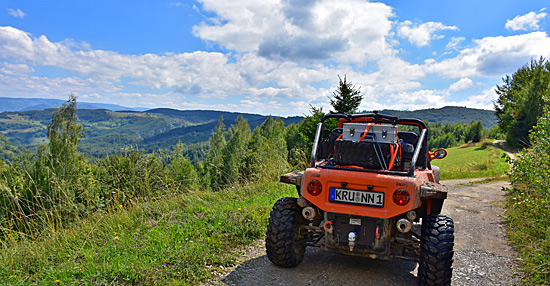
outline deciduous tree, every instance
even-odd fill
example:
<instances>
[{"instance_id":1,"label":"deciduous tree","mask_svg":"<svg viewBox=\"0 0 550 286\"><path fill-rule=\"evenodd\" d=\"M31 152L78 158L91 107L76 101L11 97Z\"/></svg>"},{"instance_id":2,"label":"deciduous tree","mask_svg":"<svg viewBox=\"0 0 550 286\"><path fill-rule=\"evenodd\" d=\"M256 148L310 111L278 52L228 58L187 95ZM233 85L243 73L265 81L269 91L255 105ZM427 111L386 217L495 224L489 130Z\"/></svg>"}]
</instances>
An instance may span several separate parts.
<instances>
[{"instance_id":1,"label":"deciduous tree","mask_svg":"<svg viewBox=\"0 0 550 286\"><path fill-rule=\"evenodd\" d=\"M548 100L550 93L550 62L542 57L538 60L533 60L528 64L520 68L511 76L507 76L503 79L504 83L496 88L496 92L499 96L495 104L495 108L499 121L499 126L506 134L506 138L509 145L518 147L525 146L529 146L529 133L538 120L542 115L544 106L548 104Z\"/></svg>"}]
</instances>

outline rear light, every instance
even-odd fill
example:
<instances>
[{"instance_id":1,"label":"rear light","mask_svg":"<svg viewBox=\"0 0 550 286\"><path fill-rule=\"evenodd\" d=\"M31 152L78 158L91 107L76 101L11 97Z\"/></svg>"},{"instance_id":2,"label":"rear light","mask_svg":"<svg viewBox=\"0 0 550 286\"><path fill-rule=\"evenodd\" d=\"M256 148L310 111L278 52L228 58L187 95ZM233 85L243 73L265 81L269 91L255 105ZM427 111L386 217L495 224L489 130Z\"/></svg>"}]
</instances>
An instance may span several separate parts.
<instances>
[{"instance_id":1,"label":"rear light","mask_svg":"<svg viewBox=\"0 0 550 286\"><path fill-rule=\"evenodd\" d=\"M311 180L307 185L307 192L313 196L317 196L321 193L322 189L322 185L320 181L316 180Z\"/></svg>"},{"instance_id":2,"label":"rear light","mask_svg":"<svg viewBox=\"0 0 550 286\"><path fill-rule=\"evenodd\" d=\"M402 206L407 205L410 199L410 194L404 189L397 189L393 194L393 200L397 205Z\"/></svg>"}]
</instances>

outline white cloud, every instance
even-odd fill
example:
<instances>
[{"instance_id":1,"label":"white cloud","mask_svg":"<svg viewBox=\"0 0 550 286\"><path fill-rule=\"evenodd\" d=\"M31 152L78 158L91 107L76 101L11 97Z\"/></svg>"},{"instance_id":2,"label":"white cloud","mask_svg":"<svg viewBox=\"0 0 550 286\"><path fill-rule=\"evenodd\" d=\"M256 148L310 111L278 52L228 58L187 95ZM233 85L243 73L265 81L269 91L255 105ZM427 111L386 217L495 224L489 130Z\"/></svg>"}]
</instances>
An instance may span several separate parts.
<instances>
[{"instance_id":1,"label":"white cloud","mask_svg":"<svg viewBox=\"0 0 550 286\"><path fill-rule=\"evenodd\" d=\"M446 49L449 50L458 50L459 48L460 42L461 44L464 40L465 42L465 37L452 37L450 42L446 45Z\"/></svg>"},{"instance_id":2,"label":"white cloud","mask_svg":"<svg viewBox=\"0 0 550 286\"><path fill-rule=\"evenodd\" d=\"M474 41L475 45L474 47L461 50L458 56L438 62L427 63L425 67L427 72L439 74L452 78L458 78L475 76L492 77L500 77L507 74L511 74L524 64L530 61L531 58L538 58L541 56L548 58L550 55L550 39L545 32L531 32L533 33L504 37L505 36L492 37L488 37Z\"/></svg>"},{"instance_id":3,"label":"white cloud","mask_svg":"<svg viewBox=\"0 0 550 286\"><path fill-rule=\"evenodd\" d=\"M468 89L474 86L473 82L471 79L467 78L461 78L460 80L454 83L449 86L448 90L452 92L460 91Z\"/></svg>"},{"instance_id":4,"label":"white cloud","mask_svg":"<svg viewBox=\"0 0 550 286\"><path fill-rule=\"evenodd\" d=\"M547 16L547 13L542 12L542 9L540 13L536 13L532 11L524 15L519 15L515 17L515 18L511 20L507 20L505 27L510 30L516 31L521 30L527 31L531 30L534 31L539 29L539 21L543 19Z\"/></svg>"},{"instance_id":5,"label":"white cloud","mask_svg":"<svg viewBox=\"0 0 550 286\"><path fill-rule=\"evenodd\" d=\"M422 47L428 45L432 39L439 39L443 38L443 35L434 34L440 30L458 30L458 28L454 26L447 26L441 23L437 22L428 22L413 26L413 23L410 21L404 21L397 27L398 35L409 40L413 44L419 47Z\"/></svg>"},{"instance_id":6,"label":"white cloud","mask_svg":"<svg viewBox=\"0 0 550 286\"><path fill-rule=\"evenodd\" d=\"M493 88L482 90L482 94L470 96L466 100L454 105L459 106L467 106L473 108L484 109L488 110L493 109L495 100L497 100L498 96Z\"/></svg>"},{"instance_id":7,"label":"white cloud","mask_svg":"<svg viewBox=\"0 0 550 286\"><path fill-rule=\"evenodd\" d=\"M258 1L230 1L202 0L204 9L214 12L219 16L193 28L194 34L202 39L210 41L231 50L255 53L263 57L275 60L286 60L300 62L334 60L345 62L362 62L366 60L374 60L393 52L386 39L390 34L392 23L389 19L393 14L391 7L381 3L372 3L359 0L337 1L326 0L312 1L280 0Z\"/></svg>"},{"instance_id":8,"label":"white cloud","mask_svg":"<svg viewBox=\"0 0 550 286\"><path fill-rule=\"evenodd\" d=\"M19 63L17 64L0 63L0 90L11 90L10 95L26 97L30 93L46 97L53 96L64 96L70 93L74 93L86 95L96 93L116 93L111 100L115 101L122 96L131 97L144 106L158 105L183 106L178 103L185 98L191 98L200 103L195 106L214 106L230 97L266 103L264 109L255 112L275 111L273 100L294 100L299 99L314 102L320 98L326 99L326 92L310 85L314 82L325 81L336 81L336 73L321 65L310 67L303 67L291 62L278 63L250 53L235 56L231 61L227 55L216 52L200 52L159 55L152 54L138 55L125 55L110 51L94 50L86 45L77 45L70 41L65 44L61 42L51 42L44 36L35 37L18 29L10 27L0 27L0 59ZM73 76L48 79L50 78L33 76L34 67L50 66L62 69ZM129 86L137 86L152 92L128 93L123 90ZM229 105L222 103L219 108L228 110ZM126 105L130 100L124 100L116 103ZM244 108L251 105L242 104L235 107ZM296 111L289 108L287 112L292 113ZM162 94L161 98L152 96Z\"/></svg>"},{"instance_id":9,"label":"white cloud","mask_svg":"<svg viewBox=\"0 0 550 286\"><path fill-rule=\"evenodd\" d=\"M9 15L14 17L23 19L23 18L28 15L21 10L20 9L16 9L8 8L7 11Z\"/></svg>"}]
</instances>

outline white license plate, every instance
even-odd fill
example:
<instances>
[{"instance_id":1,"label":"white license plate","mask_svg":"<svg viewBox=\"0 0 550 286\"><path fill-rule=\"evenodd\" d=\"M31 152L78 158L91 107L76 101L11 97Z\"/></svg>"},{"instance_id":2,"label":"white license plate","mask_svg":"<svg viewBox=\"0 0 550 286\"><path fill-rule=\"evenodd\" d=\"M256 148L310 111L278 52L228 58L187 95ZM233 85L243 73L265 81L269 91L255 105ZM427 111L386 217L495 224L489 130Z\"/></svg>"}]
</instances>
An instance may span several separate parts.
<instances>
[{"instance_id":1,"label":"white license plate","mask_svg":"<svg viewBox=\"0 0 550 286\"><path fill-rule=\"evenodd\" d=\"M329 201L332 202L352 204L359 205L379 207L384 207L384 193L367 191L356 190L337 188L332 187L329 191Z\"/></svg>"}]
</instances>

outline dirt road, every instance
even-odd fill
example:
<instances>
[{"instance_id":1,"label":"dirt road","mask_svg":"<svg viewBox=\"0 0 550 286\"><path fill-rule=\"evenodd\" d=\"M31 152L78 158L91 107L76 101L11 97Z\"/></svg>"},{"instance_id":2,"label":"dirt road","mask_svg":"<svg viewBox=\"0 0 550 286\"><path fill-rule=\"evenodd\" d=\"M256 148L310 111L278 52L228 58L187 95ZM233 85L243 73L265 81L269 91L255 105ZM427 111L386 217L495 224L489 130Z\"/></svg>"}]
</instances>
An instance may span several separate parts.
<instances>
[{"instance_id":1,"label":"dirt road","mask_svg":"<svg viewBox=\"0 0 550 286\"><path fill-rule=\"evenodd\" d=\"M473 180L443 181L449 188L449 197L445 203L443 212L453 218L455 223L455 252L452 285L515 285L513 263L515 258L513 250L509 247L504 236L503 210L498 202L504 199L501 187L509 185L505 182L480 183ZM256 246L247 251L242 263L231 270L227 275L211 284L242 285L416 285L417 263L402 260L386 261L373 260L366 258L351 257L324 252L316 248L308 248L303 262L297 268L287 269L277 267L270 263L265 254L264 246L260 240Z\"/></svg>"}]
</instances>

